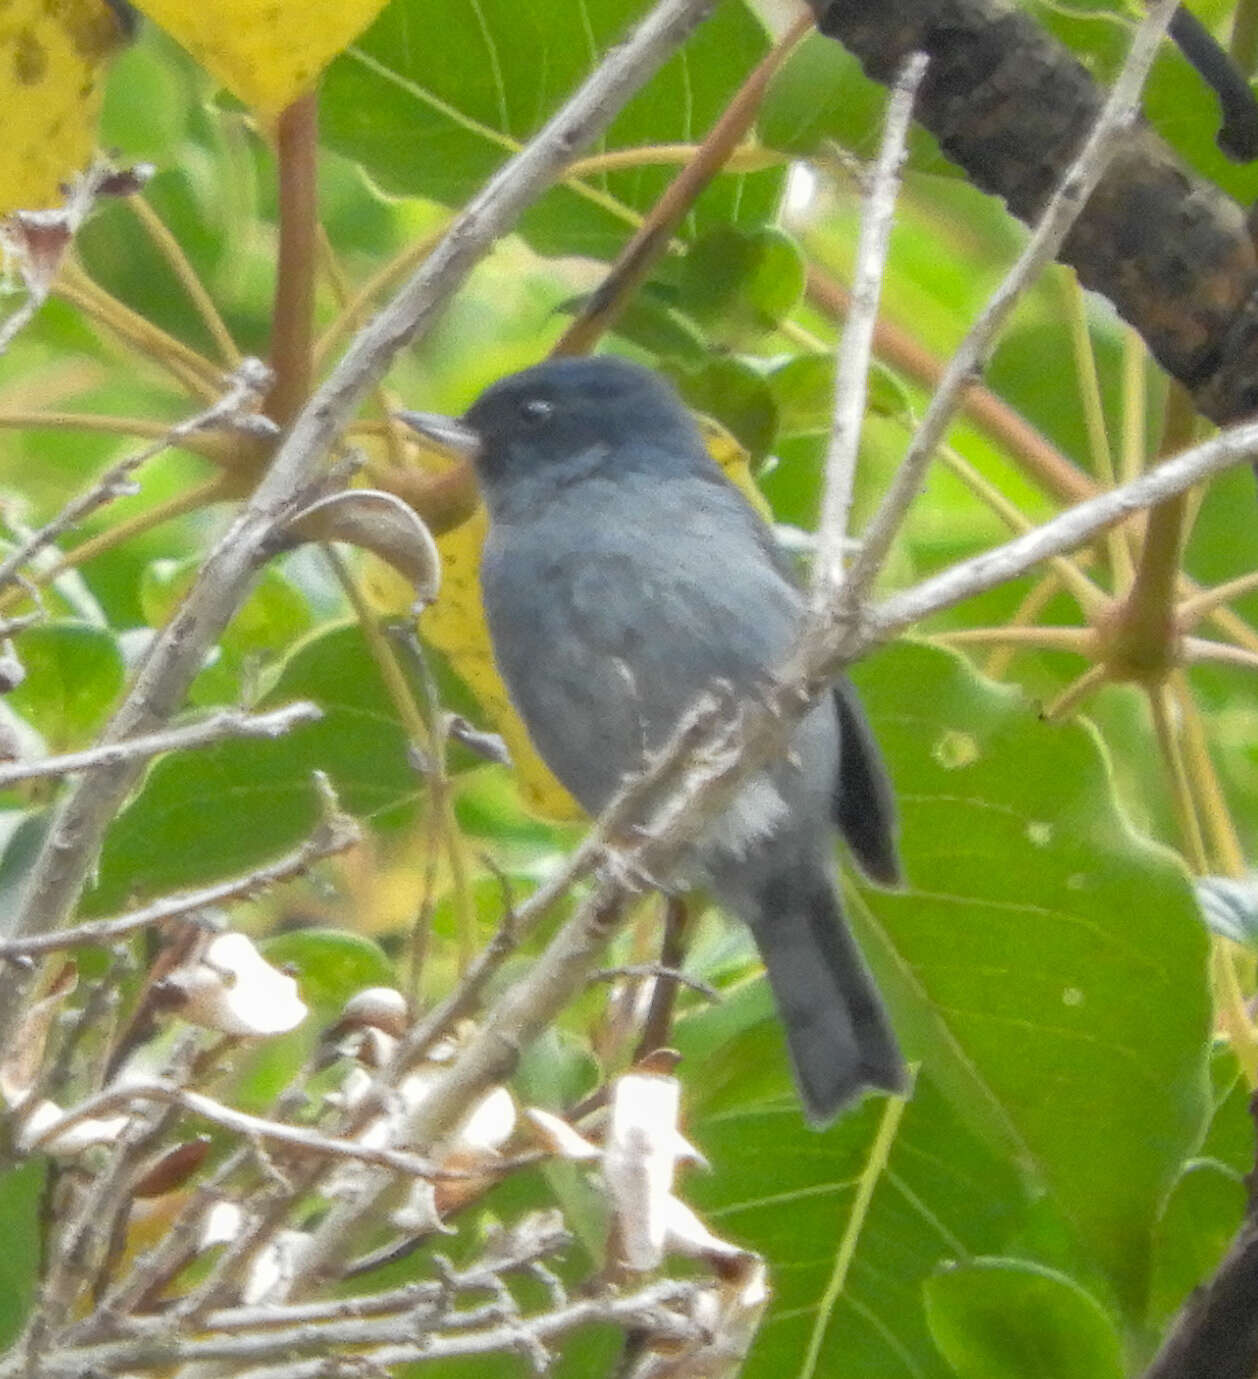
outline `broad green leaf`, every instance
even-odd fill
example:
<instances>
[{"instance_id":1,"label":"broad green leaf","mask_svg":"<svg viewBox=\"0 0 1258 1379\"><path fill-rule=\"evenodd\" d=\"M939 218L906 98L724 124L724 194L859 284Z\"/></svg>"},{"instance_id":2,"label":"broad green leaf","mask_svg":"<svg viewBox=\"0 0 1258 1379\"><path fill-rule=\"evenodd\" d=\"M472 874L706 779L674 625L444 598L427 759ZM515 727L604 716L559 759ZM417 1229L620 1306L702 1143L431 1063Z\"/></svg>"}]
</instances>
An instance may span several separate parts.
<instances>
[{"instance_id":1,"label":"broad green leaf","mask_svg":"<svg viewBox=\"0 0 1258 1379\"><path fill-rule=\"evenodd\" d=\"M1020 1260L988 1258L971 1260L934 1275L925 1285L926 1310L932 1337L959 1379L1122 1379L1124 1372L1121 1341L1113 1322L1097 1301L1066 1275Z\"/></svg>"},{"instance_id":2,"label":"broad green leaf","mask_svg":"<svg viewBox=\"0 0 1258 1379\"><path fill-rule=\"evenodd\" d=\"M351 996L367 987L393 985L396 980L393 964L378 944L366 937L343 930L312 928L289 931L266 940L260 945L267 960L275 966L292 968L298 981L302 998L326 1015L339 1009Z\"/></svg>"},{"instance_id":3,"label":"broad green leaf","mask_svg":"<svg viewBox=\"0 0 1258 1379\"><path fill-rule=\"evenodd\" d=\"M41 1200L44 1192L47 1169L44 1160L32 1159L0 1175L0 1220L3 1224L6 1247L0 1254L0 1347L7 1347L20 1333L36 1296L41 1267L42 1243Z\"/></svg>"},{"instance_id":4,"label":"broad green leaf","mask_svg":"<svg viewBox=\"0 0 1258 1379\"><path fill-rule=\"evenodd\" d=\"M321 105L322 136L336 149L359 162L386 191L461 205L570 95L601 57L643 14L638 0L600 0L597 4L555 5L536 0L395 0L357 44L333 63L324 82ZM764 31L745 5L731 1L717 7L684 47L616 118L597 152L643 148L642 162L614 170L591 168L554 189L524 217L521 229L531 243L544 252L612 256L678 170L674 155L653 155L652 147L700 141L741 82L768 47ZM722 177L702 195L682 231L688 237L720 223L755 225L772 216L782 184L781 168Z\"/></svg>"},{"instance_id":5,"label":"broad green leaf","mask_svg":"<svg viewBox=\"0 0 1258 1379\"><path fill-rule=\"evenodd\" d=\"M311 698L325 711L323 720L274 741L238 741L158 761L135 800L122 812L107 837L96 886L87 903L96 912L120 907L128 896L205 883L244 871L296 844L312 829L321 807L311 777L316 769L327 772L344 808L380 829L396 828L412 816L420 782L407 760L407 740L356 625L337 625L310 637L292 653L260 708Z\"/></svg>"},{"instance_id":6,"label":"broad green leaf","mask_svg":"<svg viewBox=\"0 0 1258 1379\"><path fill-rule=\"evenodd\" d=\"M858 61L833 40L815 32L799 44L773 80L759 116L758 133L765 145L798 156L815 154L830 141L857 155L872 157L877 148L886 98L885 88L863 75ZM913 126L909 142L909 165L916 170L953 176L959 171L942 156L933 137L920 126Z\"/></svg>"},{"instance_id":7,"label":"broad green leaf","mask_svg":"<svg viewBox=\"0 0 1258 1379\"><path fill-rule=\"evenodd\" d=\"M1201 1159L1190 1163L1176 1183L1156 1228L1150 1306L1150 1322L1159 1327L1166 1325L1194 1290L1209 1280L1245 1219L1248 1196L1244 1176L1216 1161Z\"/></svg>"},{"instance_id":8,"label":"broad green leaf","mask_svg":"<svg viewBox=\"0 0 1258 1379\"><path fill-rule=\"evenodd\" d=\"M255 671L295 643L311 627L312 617L307 599L280 571L271 566L265 569L223 633L213 657L190 691L190 698L196 703L219 702L240 697L241 671L250 665ZM203 563L201 556L180 560L158 559L144 569L139 588L141 607L150 626L160 627L169 619L196 578Z\"/></svg>"},{"instance_id":9,"label":"broad green leaf","mask_svg":"<svg viewBox=\"0 0 1258 1379\"><path fill-rule=\"evenodd\" d=\"M1225 1165L1239 1176L1252 1170L1255 1159L1255 1124L1249 1109L1250 1092L1235 1054L1225 1045L1220 1045L1211 1061L1211 1078L1213 1097L1213 1109L1209 1126L1200 1147L1201 1156Z\"/></svg>"},{"instance_id":10,"label":"broad green leaf","mask_svg":"<svg viewBox=\"0 0 1258 1379\"><path fill-rule=\"evenodd\" d=\"M777 429L777 407L768 385L758 370L746 361L733 356L711 358L696 369L679 369L674 372L674 381L686 402L696 411L719 421L754 458L762 457L772 445Z\"/></svg>"},{"instance_id":11,"label":"broad green leaf","mask_svg":"<svg viewBox=\"0 0 1258 1379\"><path fill-rule=\"evenodd\" d=\"M790 237L774 226L745 231L724 227L709 232L691 247L681 265L679 279L679 305L708 329L715 339L733 348L775 328L799 301L804 289L805 267L798 248Z\"/></svg>"},{"instance_id":12,"label":"broad green leaf","mask_svg":"<svg viewBox=\"0 0 1258 1379\"><path fill-rule=\"evenodd\" d=\"M833 419L833 400L835 377L835 358L829 353L802 353L793 356L769 372L767 381L778 408L779 434L785 436L829 434ZM868 412L904 419L911 414L911 403L905 388L890 371L873 360L866 382Z\"/></svg>"},{"instance_id":13,"label":"broad green leaf","mask_svg":"<svg viewBox=\"0 0 1258 1379\"><path fill-rule=\"evenodd\" d=\"M927 1077L919 1078L911 1102L872 1096L822 1134L807 1128L792 1096L765 1101L758 1071L765 1061L761 1027L732 1043L751 1079L744 1097L719 1109L699 1107L687 1128L714 1167L712 1173L688 1175L681 1192L720 1235L766 1255L774 1303L743 1372L746 1379L805 1379L825 1375L877 1375L882 1379L944 1379L948 1372L929 1338L921 1288L940 1263L1000 1249L1028 1203L1015 1171L966 1128ZM784 1069L780 1057L772 1058L781 1088ZM706 1063L695 1084L706 1082Z\"/></svg>"},{"instance_id":14,"label":"broad green leaf","mask_svg":"<svg viewBox=\"0 0 1258 1379\"><path fill-rule=\"evenodd\" d=\"M223 637L223 645L235 653L273 652L287 646L310 628L311 618L309 607L299 591L278 570L267 568L233 618ZM167 621L194 581L204 561L192 558L183 561L157 560L145 569L140 588L141 605L150 626L159 627Z\"/></svg>"},{"instance_id":15,"label":"broad green leaf","mask_svg":"<svg viewBox=\"0 0 1258 1379\"><path fill-rule=\"evenodd\" d=\"M1210 1014L1207 981L1207 939L1187 877L1172 856L1133 835L1116 808L1105 758L1087 726L1046 724L1015 692L985 681L947 652L903 643L872 657L858 677L900 799L906 890L851 892L851 914L909 1049L971 1122L1042 1181L1133 1312L1143 1310L1152 1231L1161 1202L1204 1127Z\"/></svg>"},{"instance_id":16,"label":"broad green leaf","mask_svg":"<svg viewBox=\"0 0 1258 1379\"><path fill-rule=\"evenodd\" d=\"M52 752L86 745L104 724L125 682L124 658L111 631L84 622L65 620L29 628L18 637L17 651L27 677L7 698L8 705L39 731Z\"/></svg>"}]
</instances>

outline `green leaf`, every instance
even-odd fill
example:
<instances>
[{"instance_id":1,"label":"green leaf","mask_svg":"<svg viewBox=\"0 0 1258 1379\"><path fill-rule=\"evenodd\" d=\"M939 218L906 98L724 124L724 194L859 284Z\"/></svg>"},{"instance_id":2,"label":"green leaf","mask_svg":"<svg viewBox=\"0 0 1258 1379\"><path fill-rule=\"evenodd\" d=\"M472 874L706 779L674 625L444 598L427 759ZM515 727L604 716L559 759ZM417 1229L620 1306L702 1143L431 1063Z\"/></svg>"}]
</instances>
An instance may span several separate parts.
<instances>
[{"instance_id":1,"label":"green leaf","mask_svg":"<svg viewBox=\"0 0 1258 1379\"><path fill-rule=\"evenodd\" d=\"M28 628L16 641L18 655L26 671L26 678L7 698L8 705L41 733L50 751L62 751L89 743L109 716L126 678L123 658L115 638L108 630L85 622L65 620Z\"/></svg>"},{"instance_id":2,"label":"green leaf","mask_svg":"<svg viewBox=\"0 0 1258 1379\"><path fill-rule=\"evenodd\" d=\"M0 1254L0 1348L7 1347L20 1333L35 1300L41 1268L42 1236L40 1203L44 1192L47 1169L44 1159L32 1159L0 1175L0 1220L3 1224L6 1247Z\"/></svg>"},{"instance_id":3,"label":"green leaf","mask_svg":"<svg viewBox=\"0 0 1258 1379\"><path fill-rule=\"evenodd\" d=\"M339 1010L351 996L367 987L395 985L396 977L392 962L378 944L366 937L344 930L312 928L295 930L277 935L262 942L261 951L274 966L294 968L303 1000L325 1013Z\"/></svg>"},{"instance_id":4,"label":"green leaf","mask_svg":"<svg viewBox=\"0 0 1258 1379\"><path fill-rule=\"evenodd\" d=\"M709 232L692 247L680 266L679 305L708 329L717 340L732 347L774 329L802 298L805 281L804 262L792 238L773 226L746 232L727 226Z\"/></svg>"},{"instance_id":5,"label":"green leaf","mask_svg":"<svg viewBox=\"0 0 1258 1379\"><path fill-rule=\"evenodd\" d=\"M831 354L807 353L795 355L770 371L767 380L778 409L780 436L829 435L832 424L835 375L835 360ZM911 413L911 403L903 386L889 370L873 360L867 379L867 410L878 415L906 419Z\"/></svg>"},{"instance_id":6,"label":"green leaf","mask_svg":"<svg viewBox=\"0 0 1258 1379\"><path fill-rule=\"evenodd\" d=\"M1165 1326L1187 1299L1190 1293L1211 1278L1246 1216L1247 1192L1243 1175L1218 1162L1201 1159L1189 1164L1174 1186L1156 1229L1149 1320L1156 1326Z\"/></svg>"},{"instance_id":7,"label":"green leaf","mask_svg":"<svg viewBox=\"0 0 1258 1379\"><path fill-rule=\"evenodd\" d=\"M852 891L849 910L908 1046L969 1121L1042 1180L1134 1315L1143 1312L1152 1232L1161 1202L1204 1126L1210 1022L1206 936L1187 877L1175 858L1135 836L1116 808L1106 761L1092 732L1081 724L1047 724L1016 693L985 681L949 653L900 643L860 667L859 679L901 803L903 858L909 886L902 892Z\"/></svg>"},{"instance_id":8,"label":"green leaf","mask_svg":"<svg viewBox=\"0 0 1258 1379\"><path fill-rule=\"evenodd\" d=\"M713 1165L713 1173L688 1176L680 1191L720 1236L762 1252L768 1259L773 1305L743 1372L744 1379L780 1379L784 1376L877 1375L881 1379L945 1379L947 1372L931 1341L922 1301L922 1284L942 1262L1000 1249L1027 1207L1027 1197L1015 1171L966 1128L927 1077L919 1078L911 1103L871 1096L822 1134L806 1127L792 1094L781 1096L787 1082L780 1045L766 1057L765 1026L754 1027L732 1044L750 1078L741 1101L730 1086L718 1106L702 1099L687 1128ZM681 1070L701 1068L692 1088L702 1097L708 1080L708 1064L696 1062L686 1021L677 1033L688 1056ZM768 1061L775 1071L780 1096L767 1102L759 1066Z\"/></svg>"},{"instance_id":9,"label":"green leaf","mask_svg":"<svg viewBox=\"0 0 1258 1379\"><path fill-rule=\"evenodd\" d=\"M862 157L876 153L886 99L886 89L863 75L858 61L831 39L814 32L798 45L773 80L759 115L758 134L765 146L798 156L814 155L829 140ZM957 177L960 171L943 157L933 136L915 124L909 138L909 166L916 170Z\"/></svg>"},{"instance_id":10,"label":"green leaf","mask_svg":"<svg viewBox=\"0 0 1258 1379\"><path fill-rule=\"evenodd\" d=\"M422 196L458 207L564 102L598 60L643 14L637 0L603 0L597 5L552 5L539 0L394 0L367 33L329 68L321 90L321 130L329 145L360 163L389 193ZM764 32L745 4L722 3L682 49L614 119L599 152L700 141L742 81L768 48ZM611 257L676 174L677 164L648 157L640 165L589 174L552 189L523 219L521 231L541 252ZM681 232L690 238L719 223L760 224L774 213L784 178L781 168L719 177L700 198ZM441 40L418 42L418 33Z\"/></svg>"},{"instance_id":11,"label":"green leaf","mask_svg":"<svg viewBox=\"0 0 1258 1379\"><path fill-rule=\"evenodd\" d=\"M268 565L222 635L219 645L219 658L203 673L194 698L204 703L212 690L220 691L219 698L231 697L239 678L239 673L246 660L262 660L287 649L311 627L311 610L304 596L280 571ZM159 559L146 566L139 586L142 611L150 626L157 627L166 623L195 580L203 563L201 556L180 560Z\"/></svg>"},{"instance_id":12,"label":"green leaf","mask_svg":"<svg viewBox=\"0 0 1258 1379\"><path fill-rule=\"evenodd\" d=\"M1066 1276L1023 1260L981 1258L950 1268L927 1281L925 1288L926 1311L933 1340L960 1379L1123 1379L1122 1344L1112 1320L1093 1297Z\"/></svg>"},{"instance_id":13,"label":"green leaf","mask_svg":"<svg viewBox=\"0 0 1258 1379\"><path fill-rule=\"evenodd\" d=\"M720 421L754 458L763 456L771 446L777 431L777 408L767 382L752 365L733 357L715 357L698 368L674 371L673 377L682 396L692 409Z\"/></svg>"},{"instance_id":14,"label":"green leaf","mask_svg":"<svg viewBox=\"0 0 1258 1379\"><path fill-rule=\"evenodd\" d=\"M121 907L131 895L207 883L254 867L307 837L319 814L320 802L311 780L314 770L327 771L344 808L382 830L398 828L413 816L419 782L407 759L407 739L356 625L342 623L310 637L291 654L260 709L309 698L321 706L325 718L275 741L237 741L162 759L153 767L139 795L121 814L107 837L96 886L86 903L96 913Z\"/></svg>"}]
</instances>

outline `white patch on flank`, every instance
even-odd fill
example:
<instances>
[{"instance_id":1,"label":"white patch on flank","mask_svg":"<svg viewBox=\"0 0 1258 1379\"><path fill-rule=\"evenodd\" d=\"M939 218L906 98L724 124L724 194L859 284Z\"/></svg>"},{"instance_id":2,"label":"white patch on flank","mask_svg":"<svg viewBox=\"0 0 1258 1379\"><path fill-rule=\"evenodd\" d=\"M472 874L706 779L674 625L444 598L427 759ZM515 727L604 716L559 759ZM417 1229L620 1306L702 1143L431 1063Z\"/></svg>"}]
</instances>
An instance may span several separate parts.
<instances>
[{"instance_id":1,"label":"white patch on flank","mask_svg":"<svg viewBox=\"0 0 1258 1379\"><path fill-rule=\"evenodd\" d=\"M771 780L766 776L755 776L742 788L725 811L705 833L704 842L737 856L744 856L757 844L773 834L789 815L788 806Z\"/></svg>"}]
</instances>

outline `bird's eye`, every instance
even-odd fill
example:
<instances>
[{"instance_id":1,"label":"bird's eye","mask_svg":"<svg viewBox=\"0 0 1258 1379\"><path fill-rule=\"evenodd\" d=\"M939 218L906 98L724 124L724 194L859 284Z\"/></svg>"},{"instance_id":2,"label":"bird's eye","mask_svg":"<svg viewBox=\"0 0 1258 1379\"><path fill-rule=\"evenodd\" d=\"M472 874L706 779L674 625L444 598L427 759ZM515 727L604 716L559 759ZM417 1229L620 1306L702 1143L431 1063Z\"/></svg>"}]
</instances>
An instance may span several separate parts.
<instances>
[{"instance_id":1,"label":"bird's eye","mask_svg":"<svg viewBox=\"0 0 1258 1379\"><path fill-rule=\"evenodd\" d=\"M532 397L522 401L520 405L520 412L523 419L530 423L537 424L547 419L553 411L553 406L548 400L538 397Z\"/></svg>"}]
</instances>

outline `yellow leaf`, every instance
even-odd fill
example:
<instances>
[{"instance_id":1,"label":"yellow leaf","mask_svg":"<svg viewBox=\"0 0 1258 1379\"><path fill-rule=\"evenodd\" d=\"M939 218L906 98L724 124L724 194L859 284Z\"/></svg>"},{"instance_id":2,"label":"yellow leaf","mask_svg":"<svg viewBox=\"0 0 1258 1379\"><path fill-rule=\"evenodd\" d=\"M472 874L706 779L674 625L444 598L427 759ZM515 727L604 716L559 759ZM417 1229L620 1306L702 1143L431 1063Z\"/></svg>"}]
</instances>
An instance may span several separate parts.
<instances>
[{"instance_id":1,"label":"yellow leaf","mask_svg":"<svg viewBox=\"0 0 1258 1379\"><path fill-rule=\"evenodd\" d=\"M0 7L0 108L3 112L3 139L0 143L0 215L55 206L64 201L63 185L89 165L94 150L100 99L99 83L108 59L124 39L123 25L105 0L63 0L53 5L44 0L10 0Z\"/></svg>"},{"instance_id":2,"label":"yellow leaf","mask_svg":"<svg viewBox=\"0 0 1258 1379\"><path fill-rule=\"evenodd\" d=\"M135 0L138 7L180 42L214 77L243 102L266 116L273 116L314 85L324 68L372 22L387 0L243 0Z\"/></svg>"},{"instance_id":3,"label":"yellow leaf","mask_svg":"<svg viewBox=\"0 0 1258 1379\"><path fill-rule=\"evenodd\" d=\"M584 813L549 771L532 745L495 666L481 600L479 576L480 554L487 528L485 509L479 507L469 520L436 538L443 565L441 595L422 616L419 625L426 639L443 654L474 695L511 752L517 780L525 804L539 814L556 819L578 819ZM768 517L768 507L750 475L747 455L727 431L709 418L698 418L709 450L761 514ZM368 562L365 576L366 594L375 607L395 613L405 612L414 600L413 589L374 558Z\"/></svg>"}]
</instances>

